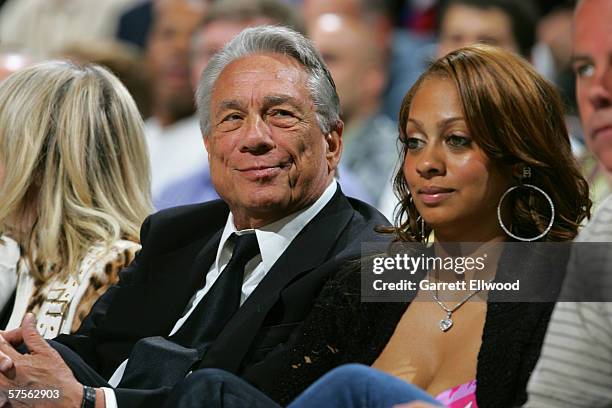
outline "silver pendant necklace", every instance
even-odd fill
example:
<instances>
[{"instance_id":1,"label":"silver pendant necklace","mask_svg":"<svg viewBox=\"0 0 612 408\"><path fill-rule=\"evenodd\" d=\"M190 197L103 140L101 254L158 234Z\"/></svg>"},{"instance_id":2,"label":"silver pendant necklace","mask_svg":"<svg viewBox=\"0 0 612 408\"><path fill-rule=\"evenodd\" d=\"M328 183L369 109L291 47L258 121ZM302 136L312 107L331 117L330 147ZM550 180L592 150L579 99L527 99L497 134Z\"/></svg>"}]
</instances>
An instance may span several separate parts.
<instances>
[{"instance_id":1,"label":"silver pendant necklace","mask_svg":"<svg viewBox=\"0 0 612 408\"><path fill-rule=\"evenodd\" d=\"M442 332L446 332L451 329L454 323L452 319L452 314L456 311L462 306L470 299L477 294L483 290L481 289L477 290L469 294L453 307L449 309L449 308L440 301L438 297L438 290L436 286L433 298L440 307L447 313L445 318L441 319L439 322L439 327ZM486 282L488 283L493 282L493 277Z\"/></svg>"}]
</instances>

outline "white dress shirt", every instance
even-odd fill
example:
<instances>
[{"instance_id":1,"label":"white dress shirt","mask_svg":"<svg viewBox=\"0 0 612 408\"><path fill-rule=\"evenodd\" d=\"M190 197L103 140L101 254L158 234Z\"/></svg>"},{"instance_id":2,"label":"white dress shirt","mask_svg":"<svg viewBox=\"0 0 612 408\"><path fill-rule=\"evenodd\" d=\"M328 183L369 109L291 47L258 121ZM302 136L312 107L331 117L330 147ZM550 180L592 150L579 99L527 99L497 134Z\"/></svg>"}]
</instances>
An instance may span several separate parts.
<instances>
[{"instance_id":1,"label":"white dress shirt","mask_svg":"<svg viewBox=\"0 0 612 408\"><path fill-rule=\"evenodd\" d=\"M323 208L330 201L337 189L337 183L333 181L315 203L308 207L263 227L254 230L261 253L246 264L241 297L241 305L254 290L299 233ZM253 232L252 229L238 231L234 224L233 215L230 213L223 231L215 260L207 273L204 287L196 292L190 301L183 316L178 320L168 336L175 334L187 319L220 275L231 258L233 248L229 240L230 236L234 233L240 235ZM108 381L111 386L117 387L123 376L128 361L126 358L116 370ZM103 388L107 408L118 408L114 392L111 388Z\"/></svg>"}]
</instances>

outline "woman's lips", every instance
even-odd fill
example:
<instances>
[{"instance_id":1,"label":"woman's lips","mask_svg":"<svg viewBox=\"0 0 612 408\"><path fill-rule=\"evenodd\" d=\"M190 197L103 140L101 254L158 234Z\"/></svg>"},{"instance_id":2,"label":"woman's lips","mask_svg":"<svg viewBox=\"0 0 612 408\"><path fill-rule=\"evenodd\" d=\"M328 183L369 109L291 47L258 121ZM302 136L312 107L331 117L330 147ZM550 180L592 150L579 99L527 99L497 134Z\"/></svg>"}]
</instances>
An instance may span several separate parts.
<instances>
[{"instance_id":1,"label":"woman's lips","mask_svg":"<svg viewBox=\"0 0 612 408\"><path fill-rule=\"evenodd\" d=\"M424 204L431 205L437 204L447 199L455 191L454 189L432 186L434 187L425 187L418 190L417 194L420 199Z\"/></svg>"}]
</instances>

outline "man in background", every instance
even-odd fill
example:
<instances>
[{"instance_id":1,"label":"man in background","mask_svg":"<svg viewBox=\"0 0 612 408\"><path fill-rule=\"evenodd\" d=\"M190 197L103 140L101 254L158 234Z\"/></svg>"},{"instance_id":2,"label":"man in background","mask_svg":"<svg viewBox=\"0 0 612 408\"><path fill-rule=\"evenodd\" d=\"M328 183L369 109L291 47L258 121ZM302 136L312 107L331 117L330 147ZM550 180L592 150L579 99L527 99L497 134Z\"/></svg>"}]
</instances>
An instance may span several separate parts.
<instances>
[{"instance_id":1,"label":"man in background","mask_svg":"<svg viewBox=\"0 0 612 408\"><path fill-rule=\"evenodd\" d=\"M579 234L574 245L562 294L562 302L558 302L551 318L541 355L528 387L529 398L528 407L541 408L586 408L612 406L612 264L612 197L609 196L601 205L593 218ZM576 93L586 144L606 171L612 171L612 24L612 3L608 0L583 0L578 5L575 12L573 43L573 66L576 77Z\"/></svg>"},{"instance_id":2,"label":"man in background","mask_svg":"<svg viewBox=\"0 0 612 408\"><path fill-rule=\"evenodd\" d=\"M201 139L195 137L188 131L189 125L185 119L191 116L195 109L193 88L190 82L189 63L190 42L193 32L205 13L205 0L190 1L186 0L167 0L156 4L152 27L145 52L145 62L149 70L151 85L151 117L145 121L145 134L149 148L152 176L152 192L154 197L167 185L198 166L203 155Z\"/></svg>"},{"instance_id":3,"label":"man in background","mask_svg":"<svg viewBox=\"0 0 612 408\"><path fill-rule=\"evenodd\" d=\"M394 168L398 158L397 139L397 128L394 122L381 112L382 97L387 83L387 74L383 52L378 46L370 28L360 20L341 14L322 14L308 27L309 35L321 53L332 74L339 93L343 120L345 124L344 137L344 150L342 164L353 174L366 189L374 204L377 204L386 185L391 185Z\"/></svg>"}]
</instances>

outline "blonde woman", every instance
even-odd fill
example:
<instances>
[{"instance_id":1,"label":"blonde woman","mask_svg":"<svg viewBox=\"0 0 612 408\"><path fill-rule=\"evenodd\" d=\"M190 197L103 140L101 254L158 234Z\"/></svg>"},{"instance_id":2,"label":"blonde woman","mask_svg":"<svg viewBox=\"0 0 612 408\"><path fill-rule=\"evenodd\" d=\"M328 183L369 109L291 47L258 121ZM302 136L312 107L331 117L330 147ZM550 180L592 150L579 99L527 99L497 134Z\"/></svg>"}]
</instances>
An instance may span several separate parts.
<instances>
[{"instance_id":1,"label":"blonde woman","mask_svg":"<svg viewBox=\"0 0 612 408\"><path fill-rule=\"evenodd\" d=\"M64 61L54 61L36 65L11 75L0 86L0 230L3 240L0 251L0 305L5 319L11 314L6 329L17 328L26 312L33 312L38 320L37 330L47 338L75 331L98 297L118 279L118 272L132 261L139 247L138 239L140 223L151 212L149 167L140 114L131 96L117 78L98 65L78 66ZM15 300L9 300L12 292Z\"/></svg>"}]
</instances>

